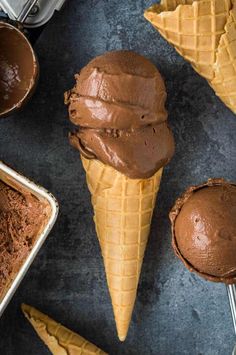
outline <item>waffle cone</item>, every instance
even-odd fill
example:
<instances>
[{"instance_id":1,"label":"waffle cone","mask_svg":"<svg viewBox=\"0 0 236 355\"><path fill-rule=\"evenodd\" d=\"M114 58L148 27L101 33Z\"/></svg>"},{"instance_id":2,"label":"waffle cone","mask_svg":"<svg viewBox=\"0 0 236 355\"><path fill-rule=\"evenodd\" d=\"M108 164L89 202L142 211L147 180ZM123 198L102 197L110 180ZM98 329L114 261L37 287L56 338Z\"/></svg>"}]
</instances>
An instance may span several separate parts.
<instances>
[{"instance_id":1,"label":"waffle cone","mask_svg":"<svg viewBox=\"0 0 236 355\"><path fill-rule=\"evenodd\" d=\"M165 39L169 41L184 58L190 62L196 71L206 79L211 80L214 78L214 70L213 66L216 61L216 52L222 35L225 31L224 28L232 5L230 0L204 0L192 1L194 0L172 1L168 0L159 5L156 4L147 10L144 15L162 35Z\"/></svg>"},{"instance_id":2,"label":"waffle cone","mask_svg":"<svg viewBox=\"0 0 236 355\"><path fill-rule=\"evenodd\" d=\"M159 188L162 172L162 168L152 177L148 179L131 179L125 176L111 167L104 164L97 160L88 160L82 157L82 161L86 174L88 187L92 196L92 202L94 210L94 220L104 262L107 281L112 303L119 340L124 341L128 331L136 296L142 262L148 238L153 211L155 205L156 197Z\"/></svg>"},{"instance_id":3,"label":"waffle cone","mask_svg":"<svg viewBox=\"0 0 236 355\"><path fill-rule=\"evenodd\" d=\"M216 93L229 108L236 114L236 6L234 6L233 10L232 10L225 27L225 33L226 34L222 35L218 49L215 67L215 78L210 83L210 84Z\"/></svg>"},{"instance_id":4,"label":"waffle cone","mask_svg":"<svg viewBox=\"0 0 236 355\"><path fill-rule=\"evenodd\" d=\"M94 354L99 355L107 354L101 350L94 345L89 342L82 337L68 329L34 308L25 304L22 304L22 310L25 316L29 321L35 330L38 335L42 340L48 347L52 354L57 355L90 355Z\"/></svg>"},{"instance_id":5,"label":"waffle cone","mask_svg":"<svg viewBox=\"0 0 236 355\"><path fill-rule=\"evenodd\" d=\"M145 11L145 17L161 34L166 40L170 42L181 55L192 64L193 68L201 75L206 78L215 92L228 107L236 114L236 0L162 0L160 4L155 4Z\"/></svg>"}]
</instances>

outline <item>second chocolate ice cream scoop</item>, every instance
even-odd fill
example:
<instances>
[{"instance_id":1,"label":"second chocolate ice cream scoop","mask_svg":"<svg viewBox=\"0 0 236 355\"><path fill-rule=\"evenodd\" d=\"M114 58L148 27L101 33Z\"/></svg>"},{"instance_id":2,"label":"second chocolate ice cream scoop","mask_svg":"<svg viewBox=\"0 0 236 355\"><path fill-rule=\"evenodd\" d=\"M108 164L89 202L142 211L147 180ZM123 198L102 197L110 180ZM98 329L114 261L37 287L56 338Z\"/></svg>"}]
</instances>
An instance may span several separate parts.
<instances>
[{"instance_id":1,"label":"second chocolate ice cream scoop","mask_svg":"<svg viewBox=\"0 0 236 355\"><path fill-rule=\"evenodd\" d=\"M181 198L178 199L170 214L170 218L172 223L172 231L173 237L172 242L175 252L188 269L197 273L206 279L217 282L223 282L227 284L232 284L236 282L236 185L228 182L222 179L212 179L204 184L197 186L190 187Z\"/></svg>"}]
</instances>

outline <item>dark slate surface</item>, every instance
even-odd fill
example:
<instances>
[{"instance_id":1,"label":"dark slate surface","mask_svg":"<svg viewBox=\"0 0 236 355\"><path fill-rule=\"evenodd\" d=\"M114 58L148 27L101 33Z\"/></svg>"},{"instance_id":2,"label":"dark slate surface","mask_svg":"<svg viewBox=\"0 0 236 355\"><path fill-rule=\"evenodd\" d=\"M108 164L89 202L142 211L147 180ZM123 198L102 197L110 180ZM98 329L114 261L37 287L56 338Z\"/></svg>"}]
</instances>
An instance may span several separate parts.
<instances>
[{"instance_id":1,"label":"dark slate surface","mask_svg":"<svg viewBox=\"0 0 236 355\"><path fill-rule=\"evenodd\" d=\"M170 244L171 239L168 213L176 198L188 185L202 182L210 177L236 178L236 118L216 97L208 85L159 35L143 18L143 10L152 3L148 0L88 0L84 1L70 0L62 11L54 17L41 36L36 46L41 68L41 76L37 92L23 112L0 122L0 158L50 190L57 196L60 204L60 214L56 225L0 321L0 355L41 355L49 353L21 314L20 303L24 301L37 307L89 339L111 354L206 355L230 355L235 340L225 286L206 282L188 272L174 256ZM169 98L168 105L170 122L173 129L177 144L175 157L165 171L143 267L137 299L127 340L123 345L117 339L112 310L105 279L103 266L92 220L92 209L78 153L69 146L67 138L69 127L66 108L63 103L63 92L74 84L73 74L80 70L89 60L105 51L122 48L134 50L149 57L158 67L166 80Z\"/></svg>"}]
</instances>

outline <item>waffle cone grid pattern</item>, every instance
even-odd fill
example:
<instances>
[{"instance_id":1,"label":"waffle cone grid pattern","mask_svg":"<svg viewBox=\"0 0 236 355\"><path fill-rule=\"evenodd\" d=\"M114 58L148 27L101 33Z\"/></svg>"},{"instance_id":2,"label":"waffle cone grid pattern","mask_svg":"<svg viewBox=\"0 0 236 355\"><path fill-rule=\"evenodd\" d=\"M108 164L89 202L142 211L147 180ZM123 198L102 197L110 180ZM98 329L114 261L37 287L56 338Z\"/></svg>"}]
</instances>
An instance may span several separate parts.
<instances>
[{"instance_id":1,"label":"waffle cone grid pattern","mask_svg":"<svg viewBox=\"0 0 236 355\"><path fill-rule=\"evenodd\" d=\"M94 354L99 355L105 355L106 353L101 350L79 335L73 332L59 323L56 322L52 319L31 306L25 305L23 303L22 308L24 314L34 328L37 333L50 350L54 355L90 355Z\"/></svg>"},{"instance_id":2,"label":"waffle cone grid pattern","mask_svg":"<svg viewBox=\"0 0 236 355\"><path fill-rule=\"evenodd\" d=\"M175 46L176 50L187 60L190 61L196 71L208 80L214 79L214 71L213 66L216 61L216 52L222 35L225 31L224 28L232 5L230 0L207 0L193 1L167 1L159 5L155 5L145 12L146 17L162 35L166 39ZM177 6L179 5L186 5L184 6ZM170 12L164 12L168 10Z\"/></svg>"},{"instance_id":3,"label":"waffle cone grid pattern","mask_svg":"<svg viewBox=\"0 0 236 355\"><path fill-rule=\"evenodd\" d=\"M230 16L225 27L225 34L221 38L220 43L217 54L217 59L215 67L215 78L210 84L213 88L218 96L222 99L231 110L236 113L236 9L234 5L234 8L231 12Z\"/></svg>"},{"instance_id":4,"label":"waffle cone grid pattern","mask_svg":"<svg viewBox=\"0 0 236 355\"><path fill-rule=\"evenodd\" d=\"M87 160L82 157L82 161L87 175L87 183L92 196L92 202L94 210L94 219L97 233L104 261L108 285L112 301L113 307L119 337L122 341L126 336L135 300L141 267L148 238L153 211L155 204L157 192L159 188L162 172L162 168L152 177L148 179L130 179L117 171L113 168L105 165L97 160Z\"/></svg>"}]
</instances>

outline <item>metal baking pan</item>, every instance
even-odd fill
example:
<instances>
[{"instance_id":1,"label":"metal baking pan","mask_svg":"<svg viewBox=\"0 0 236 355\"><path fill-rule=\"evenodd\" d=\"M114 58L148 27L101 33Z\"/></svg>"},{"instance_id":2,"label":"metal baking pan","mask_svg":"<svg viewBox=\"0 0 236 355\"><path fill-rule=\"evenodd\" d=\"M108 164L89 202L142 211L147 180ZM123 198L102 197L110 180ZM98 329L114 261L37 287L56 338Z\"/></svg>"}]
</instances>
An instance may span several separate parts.
<instances>
[{"instance_id":1,"label":"metal baking pan","mask_svg":"<svg viewBox=\"0 0 236 355\"><path fill-rule=\"evenodd\" d=\"M21 267L19 271L11 282L7 291L3 297L0 301L0 317L11 299L30 266L48 235L52 228L57 218L59 207L57 201L54 196L45 189L39 186L11 168L5 164L0 160L0 179L8 185L16 189L27 191L34 195L40 200L46 202L49 207L49 216L41 232L38 236L36 241L30 253Z\"/></svg>"},{"instance_id":2,"label":"metal baking pan","mask_svg":"<svg viewBox=\"0 0 236 355\"><path fill-rule=\"evenodd\" d=\"M36 4L33 7L31 12L27 18L24 23L24 27L28 27L35 28L43 25L50 20L53 15L55 11L59 11L66 0L38 0ZM0 0L0 7L8 16L12 20L16 20L20 18L21 14L28 5L31 0Z\"/></svg>"}]
</instances>

